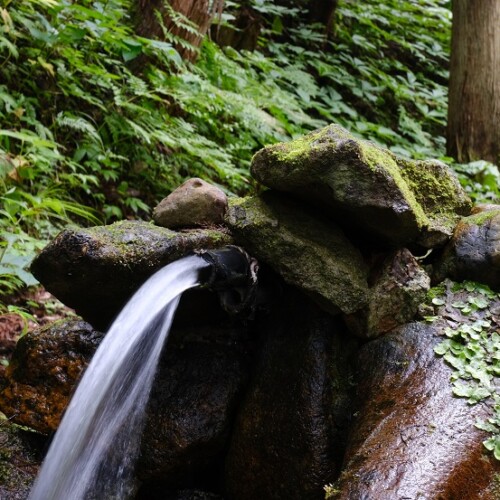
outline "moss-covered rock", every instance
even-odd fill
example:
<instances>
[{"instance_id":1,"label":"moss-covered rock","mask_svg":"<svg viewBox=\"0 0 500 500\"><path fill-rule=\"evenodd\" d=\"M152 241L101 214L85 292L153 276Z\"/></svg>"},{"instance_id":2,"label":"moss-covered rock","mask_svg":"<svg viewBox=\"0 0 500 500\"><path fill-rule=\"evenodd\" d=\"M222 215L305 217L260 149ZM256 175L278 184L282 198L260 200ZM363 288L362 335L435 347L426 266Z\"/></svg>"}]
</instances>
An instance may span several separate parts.
<instances>
[{"instance_id":1,"label":"moss-covered rock","mask_svg":"<svg viewBox=\"0 0 500 500\"><path fill-rule=\"evenodd\" d=\"M326 310L333 313L339 312L352 313L365 306L367 302L367 269L359 252L349 241L341 230L318 214L302 207L294 201L275 193L267 192L259 197L230 199L226 220L237 242L243 246L259 260L268 264L288 283L301 289Z\"/></svg>"},{"instance_id":2,"label":"moss-covered rock","mask_svg":"<svg viewBox=\"0 0 500 500\"><path fill-rule=\"evenodd\" d=\"M484 210L462 219L455 229L453 237L446 247L440 262L436 265L435 280L441 280L447 276L459 281L470 280L484 283L497 290L500 290L500 209L495 210Z\"/></svg>"},{"instance_id":3,"label":"moss-covered rock","mask_svg":"<svg viewBox=\"0 0 500 500\"><path fill-rule=\"evenodd\" d=\"M98 328L105 329L130 297L147 278L162 267L196 250L218 248L230 243L231 239L228 234L218 230L201 229L178 232L143 222L122 221L108 226L99 226L87 229L66 230L59 234L56 239L49 244L33 262L31 269L36 278L53 294L67 305L73 308L85 319Z\"/></svg>"},{"instance_id":4,"label":"moss-covered rock","mask_svg":"<svg viewBox=\"0 0 500 500\"><path fill-rule=\"evenodd\" d=\"M323 129L309 134L295 141L269 146L257 153L252 161L251 174L266 186L291 193L324 209L334 220L341 221L346 226L355 226L368 232L385 244L400 245L416 242L428 247L444 243L451 235L460 215L469 215L471 202L450 169L439 161L419 161L405 160L370 142L358 139L339 126L331 125Z\"/></svg>"},{"instance_id":5,"label":"moss-covered rock","mask_svg":"<svg viewBox=\"0 0 500 500\"><path fill-rule=\"evenodd\" d=\"M41 329L29 333L20 339L15 350L10 364L6 371L6 377L2 384L3 388L0 394L0 410L14 422L31 428L43 433L48 434L56 430L77 381L90 360L103 336L94 330L89 324L77 319L59 321Z\"/></svg>"}]
</instances>

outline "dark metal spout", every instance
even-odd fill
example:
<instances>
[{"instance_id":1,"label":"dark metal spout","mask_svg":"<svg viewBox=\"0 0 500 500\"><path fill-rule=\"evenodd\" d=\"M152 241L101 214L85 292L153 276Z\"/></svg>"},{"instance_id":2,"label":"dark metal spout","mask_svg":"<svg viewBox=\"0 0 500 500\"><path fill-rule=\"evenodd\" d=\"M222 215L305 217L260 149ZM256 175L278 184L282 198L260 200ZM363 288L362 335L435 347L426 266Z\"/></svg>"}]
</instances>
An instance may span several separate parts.
<instances>
[{"instance_id":1,"label":"dark metal spout","mask_svg":"<svg viewBox=\"0 0 500 500\"><path fill-rule=\"evenodd\" d=\"M232 314L236 314L241 312L248 307L252 305L256 292L258 264L256 260L248 255L242 248L230 245L217 250L213 250L198 252L198 255L211 265L211 266L202 272L200 278L202 283L210 289L218 292L221 302L222 307L228 312Z\"/></svg>"}]
</instances>

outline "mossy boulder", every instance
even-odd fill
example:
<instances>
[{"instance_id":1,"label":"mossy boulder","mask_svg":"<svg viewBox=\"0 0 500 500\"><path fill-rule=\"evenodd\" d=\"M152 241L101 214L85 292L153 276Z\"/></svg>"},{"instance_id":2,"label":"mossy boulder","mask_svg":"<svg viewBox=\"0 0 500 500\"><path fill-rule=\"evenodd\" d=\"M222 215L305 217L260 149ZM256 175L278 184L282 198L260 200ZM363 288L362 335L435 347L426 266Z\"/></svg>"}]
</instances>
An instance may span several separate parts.
<instances>
[{"instance_id":1,"label":"mossy boulder","mask_svg":"<svg viewBox=\"0 0 500 500\"><path fill-rule=\"evenodd\" d=\"M327 311L334 313L352 313L366 306L368 291L366 267L359 251L353 246L340 229L320 215L296 202L276 193L268 192L258 197L230 199L226 222L237 241L259 260L267 264L288 283L301 289Z\"/></svg>"},{"instance_id":2,"label":"mossy boulder","mask_svg":"<svg viewBox=\"0 0 500 500\"><path fill-rule=\"evenodd\" d=\"M345 227L357 227L368 233L380 244L400 246L415 242L427 247L443 244L451 235L459 216L469 214L471 206L470 200L449 168L439 161L421 161L405 160L370 142L358 139L344 129L336 125L331 125L294 141L268 146L254 156L251 168L252 175L263 184L277 190L289 192L323 209L332 219L342 222Z\"/></svg>"},{"instance_id":3,"label":"mossy boulder","mask_svg":"<svg viewBox=\"0 0 500 500\"><path fill-rule=\"evenodd\" d=\"M482 211L461 220L455 229L453 237L446 247L440 262L436 265L435 278L438 282L447 276L458 281L469 280L480 282L488 285L496 290L500 290L500 209Z\"/></svg>"},{"instance_id":4,"label":"mossy boulder","mask_svg":"<svg viewBox=\"0 0 500 500\"><path fill-rule=\"evenodd\" d=\"M39 255L34 261L31 267L33 274L45 287L51 293L99 329L105 329L131 296L147 278L162 267L196 250L218 248L230 243L231 239L226 232L218 230L200 229L178 232L143 222L123 221L111 225L94 227L86 229L66 230L59 234Z\"/></svg>"},{"instance_id":5,"label":"mossy boulder","mask_svg":"<svg viewBox=\"0 0 500 500\"><path fill-rule=\"evenodd\" d=\"M74 387L82 372L90 360L102 338L102 334L94 330L89 324L78 319L60 320L48 326L27 334L19 340L2 384L0 395L0 410L14 422L47 434L56 431L62 415L68 403Z\"/></svg>"}]
</instances>

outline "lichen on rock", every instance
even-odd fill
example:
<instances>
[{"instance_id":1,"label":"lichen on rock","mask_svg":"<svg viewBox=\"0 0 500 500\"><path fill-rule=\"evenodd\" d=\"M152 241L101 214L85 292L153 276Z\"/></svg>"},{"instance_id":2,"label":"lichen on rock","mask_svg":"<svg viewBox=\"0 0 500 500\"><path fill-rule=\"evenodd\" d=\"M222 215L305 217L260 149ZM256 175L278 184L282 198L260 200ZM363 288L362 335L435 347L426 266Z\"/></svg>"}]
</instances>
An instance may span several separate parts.
<instances>
[{"instance_id":1,"label":"lichen on rock","mask_svg":"<svg viewBox=\"0 0 500 500\"><path fill-rule=\"evenodd\" d=\"M352 313L367 305L367 270L360 253L350 242L341 230L332 223L294 201L275 193L267 192L259 197L230 200L226 221L234 235L236 242L244 246L260 261L267 263L288 283L301 289L327 311L334 313Z\"/></svg>"},{"instance_id":2,"label":"lichen on rock","mask_svg":"<svg viewBox=\"0 0 500 500\"><path fill-rule=\"evenodd\" d=\"M405 160L370 142L359 139L335 124L291 142L268 146L254 156L251 167L252 175L265 185L277 190L289 192L323 209L332 219L344 222L346 226L354 225L373 235L385 244L397 246L415 242L428 247L444 243L451 235L454 226L460 215L468 215L470 208L470 200L449 168L440 162Z\"/></svg>"}]
</instances>

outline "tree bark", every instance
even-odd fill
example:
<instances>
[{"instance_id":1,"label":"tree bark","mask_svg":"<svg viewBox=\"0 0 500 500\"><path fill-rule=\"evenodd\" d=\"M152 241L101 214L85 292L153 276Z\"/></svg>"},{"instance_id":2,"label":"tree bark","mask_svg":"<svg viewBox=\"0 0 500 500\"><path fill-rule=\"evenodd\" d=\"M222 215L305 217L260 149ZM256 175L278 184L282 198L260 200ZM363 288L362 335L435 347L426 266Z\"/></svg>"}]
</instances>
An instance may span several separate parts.
<instances>
[{"instance_id":1,"label":"tree bark","mask_svg":"<svg viewBox=\"0 0 500 500\"><path fill-rule=\"evenodd\" d=\"M162 27L157 18L157 11L161 14L163 25L174 37L182 38L190 47L183 44L176 44L176 48L183 59L194 60L197 54L196 49L200 44L206 34L215 15L219 14L225 0L138 0L136 14L136 33L141 36L149 38L164 39ZM197 27L197 33L185 29L169 15L169 9L165 6L168 4L175 11L187 18Z\"/></svg>"},{"instance_id":2,"label":"tree bark","mask_svg":"<svg viewBox=\"0 0 500 500\"><path fill-rule=\"evenodd\" d=\"M447 153L461 163L482 159L496 163L499 159L500 151L500 0L453 0L453 17L447 139Z\"/></svg>"}]
</instances>

